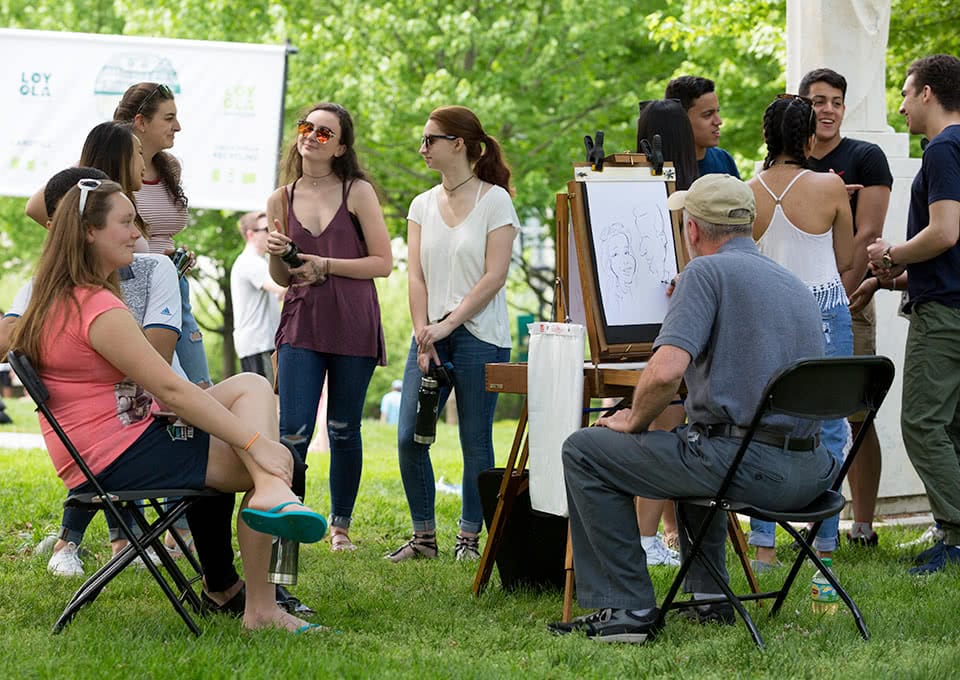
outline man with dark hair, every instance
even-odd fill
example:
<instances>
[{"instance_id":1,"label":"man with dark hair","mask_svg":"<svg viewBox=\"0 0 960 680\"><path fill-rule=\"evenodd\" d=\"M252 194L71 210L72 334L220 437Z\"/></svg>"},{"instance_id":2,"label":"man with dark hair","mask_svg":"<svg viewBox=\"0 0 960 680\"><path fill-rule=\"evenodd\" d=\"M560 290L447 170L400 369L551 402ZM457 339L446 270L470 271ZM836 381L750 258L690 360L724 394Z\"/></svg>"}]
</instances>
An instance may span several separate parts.
<instances>
[{"instance_id":1,"label":"man with dark hair","mask_svg":"<svg viewBox=\"0 0 960 680\"><path fill-rule=\"evenodd\" d=\"M845 112L846 78L827 67L807 72L800 82L799 94L812 100L817 119L816 143L808 160L809 167L819 172L832 172L842 177L847 186L854 220L855 246L853 252L853 266L841 275L847 295L852 295L867 274L867 246L881 236L888 206L893 179L885 154L877 144L841 136L841 127ZM875 429L872 424L848 477L851 489L854 523L847 535L848 542L868 546L877 546L878 538L872 527L881 473L881 451ZM873 300L852 315L855 356L876 354L876 324ZM854 438L862 425L863 414L850 417Z\"/></svg>"},{"instance_id":2,"label":"man with dark hair","mask_svg":"<svg viewBox=\"0 0 960 680\"><path fill-rule=\"evenodd\" d=\"M579 604L599 610L566 623L550 624L549 629L560 634L581 630L591 639L606 642L646 642L657 634L658 611L634 512L633 496L658 499L714 495L770 378L784 366L800 358L824 355L820 311L808 288L792 273L761 254L751 236L756 212L753 193L740 179L711 173L696 180L687 191L674 191L667 204L671 210L683 209L684 241L691 259L678 281L652 355L635 389L631 408L600 419L597 427L583 429L570 436L563 445L563 461ZM819 422L778 415L763 418L760 441L754 439L747 454L750 465L741 466L731 488L735 499L775 509L803 506L829 487L838 466L815 436ZM689 423L670 431L647 430L651 422L672 400L684 378L689 391L686 406ZM702 556L723 576L727 518L719 512L704 539ZM706 566L698 560L692 564L683 588L697 599L722 597ZM704 604L691 610L696 620L734 623L733 606ZM678 513L695 531L704 520L706 509L678 503ZM686 532L680 528L681 550L685 556L691 547Z\"/></svg>"},{"instance_id":3,"label":"man with dark hair","mask_svg":"<svg viewBox=\"0 0 960 680\"><path fill-rule=\"evenodd\" d=\"M720 106L713 81L706 78L693 76L682 76L669 81L665 91L665 99L678 99L689 117L693 130L696 156L698 163L700 176L715 173L727 174L739 178L739 172L731 155L726 151L718 147L722 122L719 114Z\"/></svg>"},{"instance_id":4,"label":"man with dark hair","mask_svg":"<svg viewBox=\"0 0 960 680\"><path fill-rule=\"evenodd\" d=\"M244 248L233 264L230 275L230 288L234 314L233 342L243 371L257 373L273 384L275 376L271 356L275 348L275 337L280 319L280 310L278 297L282 297L286 289L276 284L270 276L266 258L268 226L265 212L250 212L243 215L238 222L238 228L245 242Z\"/></svg>"},{"instance_id":5,"label":"man with dark hair","mask_svg":"<svg viewBox=\"0 0 960 680\"><path fill-rule=\"evenodd\" d=\"M941 54L918 59L909 67L902 91L903 101L900 108L911 134L920 134L930 140L923 153L921 169L913 181L907 227L907 242L894 245L880 238L867 248L870 265L880 282L870 287L866 281L858 292L868 297L880 286L895 289L906 286L909 298L905 306L911 317L905 350L901 412L901 427L906 451L925 487L933 514L944 533L944 539L917 557L918 565L910 570L912 574L929 574L943 570L947 563L960 564L960 348L957 339L960 334L960 232L960 58Z\"/></svg>"}]
</instances>

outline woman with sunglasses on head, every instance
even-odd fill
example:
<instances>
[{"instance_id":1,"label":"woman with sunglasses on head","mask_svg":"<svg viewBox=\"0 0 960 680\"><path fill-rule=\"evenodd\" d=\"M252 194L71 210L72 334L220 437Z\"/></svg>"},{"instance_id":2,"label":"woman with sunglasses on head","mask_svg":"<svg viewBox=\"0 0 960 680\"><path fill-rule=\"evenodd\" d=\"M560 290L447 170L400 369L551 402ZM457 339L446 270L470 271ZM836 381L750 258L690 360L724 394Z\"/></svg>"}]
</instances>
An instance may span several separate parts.
<instances>
[{"instance_id":1,"label":"woman with sunglasses on head","mask_svg":"<svg viewBox=\"0 0 960 680\"><path fill-rule=\"evenodd\" d=\"M181 130L177 115L177 109L172 90L166 84L143 82L128 87L114 113L114 120L130 123L141 142L145 167L142 186L136 193L136 206L149 234L146 246L149 252L168 255L174 252L174 237L187 226L189 216L186 197L180 184L180 165L176 158L165 150L173 146L176 133ZM177 345L177 356L185 373L192 382L204 387L210 385L209 370L199 327L192 313L188 280L185 276L180 282L182 311L182 333Z\"/></svg>"},{"instance_id":2,"label":"woman with sunglasses on head","mask_svg":"<svg viewBox=\"0 0 960 680\"><path fill-rule=\"evenodd\" d=\"M830 173L817 173L808 169L806 160L816 143L816 119L811 100L794 95L781 95L766 108L763 121L763 131L767 152L762 171L748 182L755 196L757 211L753 234L761 252L794 273L809 286L821 309L826 356L849 356L853 353L852 326L847 296L839 275L852 266L853 223L848 194L842 178ZM775 550L775 524L752 519L749 544L758 546L754 570L765 571L777 565ZM837 471L842 461L849 433L847 420L823 421L820 435L824 445L838 462ZM813 545L821 556L829 557L837 546L839 515L824 521Z\"/></svg>"},{"instance_id":3,"label":"woman with sunglasses on head","mask_svg":"<svg viewBox=\"0 0 960 680\"><path fill-rule=\"evenodd\" d=\"M436 558L435 483L428 444L418 443L415 437L420 379L446 363L452 384L444 382L440 386L438 413L454 387L463 460L462 510L455 547L456 560L479 559L479 537L483 519L477 479L480 472L494 465L492 427L497 395L485 390L485 364L509 361L511 344L505 289L513 242L521 224L511 201L510 171L497 141L485 132L479 118L466 107L447 106L433 110L424 127L419 152L428 167L440 173L440 183L413 199L408 214L408 280L413 336L404 372L398 430L399 465L413 524L413 538L385 557L395 562L421 557Z\"/></svg>"},{"instance_id":4,"label":"woman with sunglasses on head","mask_svg":"<svg viewBox=\"0 0 960 680\"><path fill-rule=\"evenodd\" d=\"M277 284L287 287L276 342L278 360L277 383L280 400L280 431L305 459L314 428L325 379L328 391L327 431L330 444L331 551L338 552L356 549L348 534L362 471L361 418L367 390L375 366L386 364L386 350L374 277L388 277L393 267L389 236L376 193L360 166L354 146L354 126L350 114L336 103L319 103L310 107L297 123L296 136L284 162L288 183L272 193L267 204L267 216L274 229L267 237L271 276ZM297 260L289 257L295 247Z\"/></svg>"},{"instance_id":5,"label":"woman with sunglasses on head","mask_svg":"<svg viewBox=\"0 0 960 680\"><path fill-rule=\"evenodd\" d=\"M237 375L205 391L177 376L159 353L149 344L120 297L118 270L131 264L140 232L135 222L136 211L116 182L84 179L66 193L58 207L36 271L32 298L14 333L11 345L28 357L49 389L49 407L100 483L111 489L213 488L228 493L246 491L237 531L246 580L244 626L249 629L272 627L295 631L311 628L306 622L282 611L275 603L274 586L266 581L272 539L268 532L305 543L319 540L327 528L324 518L299 503L290 489L294 472L292 453L277 441L279 436L271 388L263 378L250 374ZM88 491L89 485L48 423L41 421L46 445L59 476L71 491ZM167 419L153 419L153 403L152 394L194 427L194 437L183 439L168 433ZM209 599L228 601L245 587L239 580L224 590L205 594ZM230 524L228 516L200 518L205 522ZM198 551L207 531L196 533Z\"/></svg>"}]
</instances>

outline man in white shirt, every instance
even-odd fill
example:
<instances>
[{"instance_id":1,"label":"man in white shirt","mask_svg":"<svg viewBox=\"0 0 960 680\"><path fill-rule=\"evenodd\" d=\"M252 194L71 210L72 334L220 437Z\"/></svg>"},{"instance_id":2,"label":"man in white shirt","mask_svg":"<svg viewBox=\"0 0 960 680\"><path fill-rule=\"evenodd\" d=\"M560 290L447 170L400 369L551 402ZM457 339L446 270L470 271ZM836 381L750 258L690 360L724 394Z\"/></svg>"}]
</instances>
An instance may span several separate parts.
<instances>
[{"instance_id":1,"label":"man in white shirt","mask_svg":"<svg viewBox=\"0 0 960 680\"><path fill-rule=\"evenodd\" d=\"M277 298L282 298L285 289L274 282L270 276L266 258L267 246L268 222L265 212L249 212L240 218L238 228L245 241L245 247L233 264L230 276L230 284L234 315L233 340L243 371L260 374L273 383L274 377L270 355L275 350L275 337L280 319L280 309Z\"/></svg>"}]
</instances>

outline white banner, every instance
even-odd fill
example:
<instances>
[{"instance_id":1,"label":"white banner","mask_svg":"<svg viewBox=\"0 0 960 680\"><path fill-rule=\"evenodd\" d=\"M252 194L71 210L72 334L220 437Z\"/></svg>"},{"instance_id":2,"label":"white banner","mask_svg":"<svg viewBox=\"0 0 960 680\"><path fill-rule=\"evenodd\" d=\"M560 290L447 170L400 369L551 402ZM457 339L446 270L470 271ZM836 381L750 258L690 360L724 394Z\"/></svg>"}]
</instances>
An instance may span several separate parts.
<instances>
[{"instance_id":1,"label":"white banner","mask_svg":"<svg viewBox=\"0 0 960 680\"><path fill-rule=\"evenodd\" d=\"M181 128L171 152L183 163L183 186L191 207L248 211L264 208L268 194L275 188L281 125L285 50L283 46L7 29L0 31L0 195L30 196L52 175L78 161L85 137L92 127L109 119L126 88L138 82L161 82L174 91Z\"/></svg>"}]
</instances>

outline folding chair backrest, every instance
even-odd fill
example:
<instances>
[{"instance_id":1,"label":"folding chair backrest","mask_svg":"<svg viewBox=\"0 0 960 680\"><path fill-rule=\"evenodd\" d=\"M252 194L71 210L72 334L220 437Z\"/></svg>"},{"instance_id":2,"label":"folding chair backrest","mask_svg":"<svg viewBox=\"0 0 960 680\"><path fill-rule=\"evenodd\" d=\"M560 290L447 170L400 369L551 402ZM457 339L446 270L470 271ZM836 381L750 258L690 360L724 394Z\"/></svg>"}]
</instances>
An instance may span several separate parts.
<instances>
[{"instance_id":1,"label":"folding chair backrest","mask_svg":"<svg viewBox=\"0 0 960 680\"><path fill-rule=\"evenodd\" d=\"M11 350L7 356L8 361L20 380L26 390L38 407L49 399L49 394L46 388L30 361L28 357L17 351Z\"/></svg>"},{"instance_id":2,"label":"folding chair backrest","mask_svg":"<svg viewBox=\"0 0 960 680\"><path fill-rule=\"evenodd\" d=\"M820 420L842 418L861 411L878 409L892 382L894 374L894 365L888 358L880 356L862 356L858 357L836 357L802 360L789 365L776 374L768 383L762 404L766 413L777 413Z\"/></svg>"}]
</instances>

